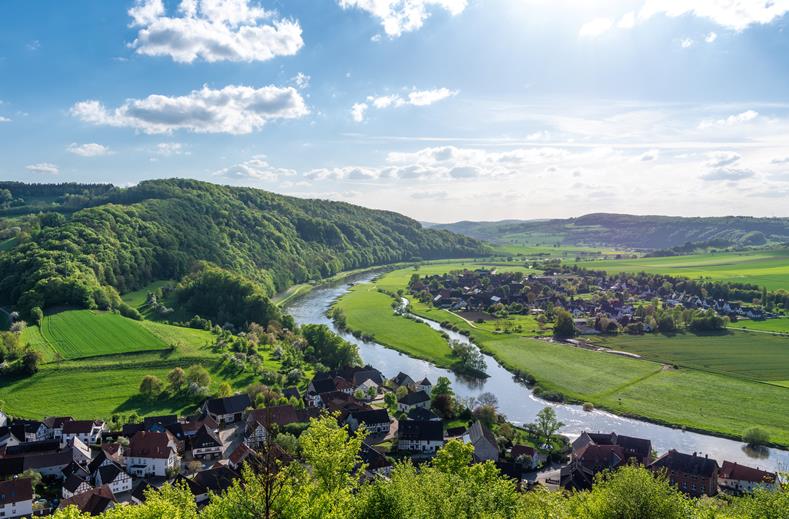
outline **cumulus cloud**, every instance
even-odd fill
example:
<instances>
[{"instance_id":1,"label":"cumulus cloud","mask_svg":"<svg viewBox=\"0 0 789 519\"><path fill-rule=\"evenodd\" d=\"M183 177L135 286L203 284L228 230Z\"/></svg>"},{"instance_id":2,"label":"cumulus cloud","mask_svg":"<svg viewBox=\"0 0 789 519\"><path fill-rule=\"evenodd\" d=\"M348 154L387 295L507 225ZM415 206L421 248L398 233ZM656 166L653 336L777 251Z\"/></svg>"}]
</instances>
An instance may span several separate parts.
<instances>
[{"instance_id":1,"label":"cumulus cloud","mask_svg":"<svg viewBox=\"0 0 789 519\"><path fill-rule=\"evenodd\" d=\"M58 175L59 169L55 164L44 162L40 163L33 164L25 166L27 170L34 173L43 174Z\"/></svg>"},{"instance_id":2,"label":"cumulus cloud","mask_svg":"<svg viewBox=\"0 0 789 519\"><path fill-rule=\"evenodd\" d=\"M364 180L373 180L385 176L386 172L378 168L347 166L349 167L326 168L321 168L312 170L305 173L305 177L312 180L353 180L357 181Z\"/></svg>"},{"instance_id":3,"label":"cumulus cloud","mask_svg":"<svg viewBox=\"0 0 789 519\"><path fill-rule=\"evenodd\" d=\"M680 41L681 48L686 49L692 47L695 43L693 39L689 38L685 38Z\"/></svg>"},{"instance_id":4,"label":"cumulus cloud","mask_svg":"<svg viewBox=\"0 0 789 519\"><path fill-rule=\"evenodd\" d=\"M448 198L448 193L445 191L419 191L411 194L411 198L418 200L426 199L431 200L443 200Z\"/></svg>"},{"instance_id":5,"label":"cumulus cloud","mask_svg":"<svg viewBox=\"0 0 789 519\"><path fill-rule=\"evenodd\" d=\"M659 157L659 149L652 149L645 152L637 158L638 160L644 162L656 161Z\"/></svg>"},{"instance_id":6,"label":"cumulus cloud","mask_svg":"<svg viewBox=\"0 0 789 519\"><path fill-rule=\"evenodd\" d=\"M231 85L220 89L211 89L206 86L185 96L172 97L161 95L151 95L143 99L129 99L117 108L108 109L97 100L90 100L77 103L71 109L71 114L85 122L98 125L133 128L149 134L171 133L176 130L184 130L197 133L214 133L247 134L260 129L269 121L280 119L294 119L307 115L309 111L302 97L294 87L269 86L258 88Z\"/></svg>"},{"instance_id":7,"label":"cumulus cloud","mask_svg":"<svg viewBox=\"0 0 789 519\"><path fill-rule=\"evenodd\" d=\"M380 21L386 34L391 38L399 37L404 33L420 29L430 15L432 10L441 9L453 16L458 15L464 11L467 5L467 0L337 0L342 9L356 8L367 12Z\"/></svg>"},{"instance_id":8,"label":"cumulus cloud","mask_svg":"<svg viewBox=\"0 0 789 519\"><path fill-rule=\"evenodd\" d=\"M11 119L1 116L0 117L0 123L4 123L11 122Z\"/></svg>"},{"instance_id":9,"label":"cumulus cloud","mask_svg":"<svg viewBox=\"0 0 789 519\"><path fill-rule=\"evenodd\" d=\"M717 39L718 35L714 32L709 32L705 37L704 39L706 43L714 43Z\"/></svg>"},{"instance_id":10,"label":"cumulus cloud","mask_svg":"<svg viewBox=\"0 0 789 519\"><path fill-rule=\"evenodd\" d=\"M179 142L166 142L164 143L159 143L155 146L154 151L157 155L163 156L190 155L192 152L187 151L185 146Z\"/></svg>"},{"instance_id":11,"label":"cumulus cloud","mask_svg":"<svg viewBox=\"0 0 789 519\"><path fill-rule=\"evenodd\" d=\"M702 175L700 179L707 181L728 181L735 182L749 178L754 177L755 173L751 169L731 168L716 168Z\"/></svg>"},{"instance_id":12,"label":"cumulus cloud","mask_svg":"<svg viewBox=\"0 0 789 519\"><path fill-rule=\"evenodd\" d=\"M111 153L110 149L106 146L95 143L88 143L80 145L73 143L67 147L67 151L73 154L84 157L94 157L107 155Z\"/></svg>"},{"instance_id":13,"label":"cumulus cloud","mask_svg":"<svg viewBox=\"0 0 789 519\"><path fill-rule=\"evenodd\" d=\"M208 62L227 61L266 61L278 56L294 55L303 47L302 31L298 21L277 18L275 14L248 0L181 0L177 14L168 16L162 0L137 0L128 13L132 19L131 26L139 28L137 38L129 45L139 54L153 56L168 56L177 62L190 63L200 58Z\"/></svg>"},{"instance_id":14,"label":"cumulus cloud","mask_svg":"<svg viewBox=\"0 0 789 519\"><path fill-rule=\"evenodd\" d=\"M592 20L586 23L579 29L579 37L588 37L592 38L597 37L609 31L613 27L614 23L610 18L600 17Z\"/></svg>"},{"instance_id":15,"label":"cumulus cloud","mask_svg":"<svg viewBox=\"0 0 789 519\"><path fill-rule=\"evenodd\" d=\"M714 120L708 120L702 121L699 125L699 129L706 129L714 127L731 127L750 122L754 120L759 116L758 112L752 110L748 110L740 113L731 115L725 118Z\"/></svg>"},{"instance_id":16,"label":"cumulus cloud","mask_svg":"<svg viewBox=\"0 0 789 519\"><path fill-rule=\"evenodd\" d=\"M372 107L376 109L397 108L405 106L414 106L419 107L428 106L453 96L457 95L457 91L443 88L429 90L413 90L404 97L398 94L394 94L382 96L368 96L365 102L355 103L351 109L351 114L354 121L359 122L364 121L367 110Z\"/></svg>"},{"instance_id":17,"label":"cumulus cloud","mask_svg":"<svg viewBox=\"0 0 789 519\"><path fill-rule=\"evenodd\" d=\"M617 27L621 29L631 29L635 26L636 22L636 13L631 11L622 16L618 22Z\"/></svg>"},{"instance_id":18,"label":"cumulus cloud","mask_svg":"<svg viewBox=\"0 0 789 519\"><path fill-rule=\"evenodd\" d=\"M299 89L305 89L309 86L311 78L310 76L300 72L291 79L292 83Z\"/></svg>"},{"instance_id":19,"label":"cumulus cloud","mask_svg":"<svg viewBox=\"0 0 789 519\"><path fill-rule=\"evenodd\" d=\"M659 14L663 14L670 17L676 17L686 15L693 15L701 18L705 18L723 27L737 31L741 31L752 25L763 24L769 24L789 11L789 0L772 0L768 1L750 0L647 0L639 13L639 18L645 20Z\"/></svg>"},{"instance_id":20,"label":"cumulus cloud","mask_svg":"<svg viewBox=\"0 0 789 519\"><path fill-rule=\"evenodd\" d=\"M274 181L282 177L289 177L297 174L294 170L274 167L269 164L265 155L256 155L251 159L214 172L214 176L220 177L239 182Z\"/></svg>"},{"instance_id":21,"label":"cumulus cloud","mask_svg":"<svg viewBox=\"0 0 789 519\"><path fill-rule=\"evenodd\" d=\"M739 161L742 157L741 155L735 152L717 151L707 153L707 159L706 166L713 168L719 168L731 165Z\"/></svg>"}]
</instances>

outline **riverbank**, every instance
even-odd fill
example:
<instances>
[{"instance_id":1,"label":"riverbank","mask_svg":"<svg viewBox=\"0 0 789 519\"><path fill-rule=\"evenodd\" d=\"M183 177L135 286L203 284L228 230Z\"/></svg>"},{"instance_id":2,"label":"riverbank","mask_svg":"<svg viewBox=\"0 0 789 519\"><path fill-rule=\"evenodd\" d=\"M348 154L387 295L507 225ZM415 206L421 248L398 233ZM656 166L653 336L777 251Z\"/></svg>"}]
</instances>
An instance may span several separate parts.
<instances>
[{"instance_id":1,"label":"riverbank","mask_svg":"<svg viewBox=\"0 0 789 519\"><path fill-rule=\"evenodd\" d=\"M789 401L786 389L692 369L664 369L660 363L599 353L513 334L497 334L479 329L452 313L432 308L415 301L411 309L414 314L438 322L448 321L459 330L466 331L482 351L492 356L510 372L516 374L528 374L545 392L563 395L566 400L577 402L589 402L600 408L621 415L738 440L747 428L757 425L767 430L773 445L783 447L789 446ZM376 304L366 312L367 317L354 323L353 328L371 336L380 335L380 320L371 318L377 312L397 321L387 321L387 328L397 325L423 326L392 314L390 298ZM386 274L376 281L376 286L391 292L404 288L414 269L399 269ZM407 349L420 349L420 357L432 362L441 362L443 349L416 346L394 334L395 339L408 344ZM346 305L356 297L348 294L339 300ZM441 338L439 332L430 330L434 338ZM431 265L430 271L440 269L439 265ZM346 319L354 318L349 312Z\"/></svg>"}]
</instances>

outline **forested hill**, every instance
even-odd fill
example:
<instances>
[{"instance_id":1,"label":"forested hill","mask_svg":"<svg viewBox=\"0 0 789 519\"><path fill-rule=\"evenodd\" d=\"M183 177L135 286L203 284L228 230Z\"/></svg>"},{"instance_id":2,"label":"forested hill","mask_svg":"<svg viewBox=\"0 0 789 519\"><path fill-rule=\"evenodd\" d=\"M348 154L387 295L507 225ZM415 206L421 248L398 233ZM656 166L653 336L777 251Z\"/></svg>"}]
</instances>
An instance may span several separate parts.
<instances>
[{"instance_id":1,"label":"forested hill","mask_svg":"<svg viewBox=\"0 0 789 519\"><path fill-rule=\"evenodd\" d=\"M0 243L0 305L18 305L23 312L35 306L45 308L60 305L90 306L94 302L140 287L155 279L179 279L199 261L209 261L258 283L270 294L291 284L325 277L344 270L419 258L470 257L481 253L485 247L478 241L446 231L423 229L419 223L396 213L366 209L345 203L294 198L249 188L226 187L192 180L151 180L126 189L97 185L36 185L0 183Z\"/></svg>"},{"instance_id":2,"label":"forested hill","mask_svg":"<svg viewBox=\"0 0 789 519\"><path fill-rule=\"evenodd\" d=\"M576 218L526 221L510 220L498 222L463 222L435 225L430 228L448 230L478 239L500 244L513 244L546 245L550 244L625 247L643 249L659 249L681 246L689 242L700 243L743 245L759 245L789 242L789 218L636 216L632 215L597 213Z\"/></svg>"}]
</instances>

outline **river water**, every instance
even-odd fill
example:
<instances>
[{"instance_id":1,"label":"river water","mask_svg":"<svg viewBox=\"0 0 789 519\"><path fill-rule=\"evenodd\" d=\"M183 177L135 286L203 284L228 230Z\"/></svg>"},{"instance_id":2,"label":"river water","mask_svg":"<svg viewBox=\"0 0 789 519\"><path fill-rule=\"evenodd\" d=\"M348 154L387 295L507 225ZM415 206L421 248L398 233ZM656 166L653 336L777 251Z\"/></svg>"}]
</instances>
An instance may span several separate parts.
<instances>
[{"instance_id":1,"label":"river water","mask_svg":"<svg viewBox=\"0 0 789 519\"><path fill-rule=\"evenodd\" d=\"M370 281L376 274L367 273L351 277L341 283L317 287L288 306L288 311L299 324L326 324L347 340L357 345L363 361L382 371L385 376L392 377L401 371L418 381L426 376L434 383L440 375L450 379L455 393L462 398L474 398L485 392L493 393L498 399L500 412L510 421L517 424L533 422L538 411L547 406L554 407L560 421L566 425L560 431L572 439L584 431L611 432L650 439L655 450L660 454L672 448L682 452L706 454L720 462L727 460L768 470L789 470L789 451L765 448L755 452L740 442L668 427L628 418L597 410L588 412L576 405L556 404L536 398L529 388L518 382L490 356L486 356L488 379L469 379L375 343L362 341L346 333L339 332L325 313L333 302L348 291L349 283ZM452 340L469 341L465 336L448 330L442 330L437 323L422 319L434 328L448 333ZM742 405L747 405L746 396Z\"/></svg>"}]
</instances>

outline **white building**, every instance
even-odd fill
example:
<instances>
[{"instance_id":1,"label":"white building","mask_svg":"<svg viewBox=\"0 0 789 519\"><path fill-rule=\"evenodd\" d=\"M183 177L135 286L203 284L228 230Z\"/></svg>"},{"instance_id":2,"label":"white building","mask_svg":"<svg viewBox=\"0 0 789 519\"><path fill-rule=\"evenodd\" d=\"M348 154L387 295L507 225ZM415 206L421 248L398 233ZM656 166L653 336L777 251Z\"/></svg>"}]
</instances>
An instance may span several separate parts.
<instances>
[{"instance_id":1,"label":"white building","mask_svg":"<svg viewBox=\"0 0 789 519\"><path fill-rule=\"evenodd\" d=\"M33 491L31 479L27 478L21 478L0 482L0 517L7 518L28 517L32 515Z\"/></svg>"},{"instance_id":2,"label":"white building","mask_svg":"<svg viewBox=\"0 0 789 519\"><path fill-rule=\"evenodd\" d=\"M177 442L170 432L152 432L140 431L133 436L130 442L126 459L127 469L132 475L140 477L153 476L165 477L170 469L180 466L180 458L177 451Z\"/></svg>"},{"instance_id":3,"label":"white building","mask_svg":"<svg viewBox=\"0 0 789 519\"><path fill-rule=\"evenodd\" d=\"M71 420L62 424L61 445L67 445L71 439L77 438L87 445L98 444L105 429L105 422L102 420Z\"/></svg>"},{"instance_id":4,"label":"white building","mask_svg":"<svg viewBox=\"0 0 789 519\"><path fill-rule=\"evenodd\" d=\"M779 490L780 484L776 474L739 464L735 462L724 461L719 471L718 478L719 487L739 493L749 493L759 488L770 490Z\"/></svg>"}]
</instances>

